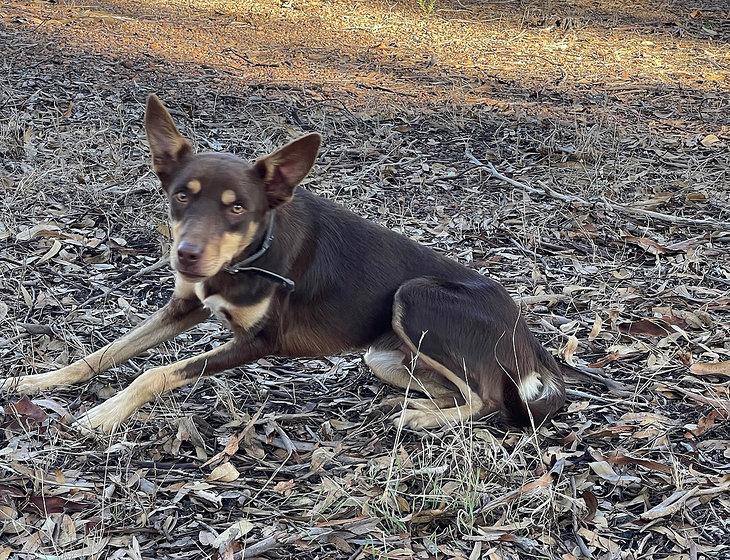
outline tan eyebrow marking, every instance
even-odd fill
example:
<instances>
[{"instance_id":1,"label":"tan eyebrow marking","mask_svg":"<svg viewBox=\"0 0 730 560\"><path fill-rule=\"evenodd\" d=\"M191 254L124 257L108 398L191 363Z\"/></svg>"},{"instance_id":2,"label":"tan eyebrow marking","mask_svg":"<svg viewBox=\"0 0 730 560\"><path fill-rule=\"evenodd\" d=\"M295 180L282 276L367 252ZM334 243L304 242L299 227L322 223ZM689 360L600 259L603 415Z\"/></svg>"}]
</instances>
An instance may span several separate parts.
<instances>
[{"instance_id":1,"label":"tan eyebrow marking","mask_svg":"<svg viewBox=\"0 0 730 560\"><path fill-rule=\"evenodd\" d=\"M221 200L223 204L228 205L233 203L236 199L236 194L233 190L227 189L229 190L224 190L221 195Z\"/></svg>"},{"instance_id":2,"label":"tan eyebrow marking","mask_svg":"<svg viewBox=\"0 0 730 560\"><path fill-rule=\"evenodd\" d=\"M191 193L196 194L201 190L202 186L200 181L196 179L193 179L188 182L187 186Z\"/></svg>"}]
</instances>

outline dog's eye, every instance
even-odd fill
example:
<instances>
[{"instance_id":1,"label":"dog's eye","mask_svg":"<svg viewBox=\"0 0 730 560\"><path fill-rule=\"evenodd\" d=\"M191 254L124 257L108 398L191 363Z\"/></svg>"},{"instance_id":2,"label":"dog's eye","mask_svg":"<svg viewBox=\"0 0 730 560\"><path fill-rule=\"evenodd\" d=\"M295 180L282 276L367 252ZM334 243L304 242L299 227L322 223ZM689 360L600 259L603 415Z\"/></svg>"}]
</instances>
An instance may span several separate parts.
<instances>
[{"instance_id":1,"label":"dog's eye","mask_svg":"<svg viewBox=\"0 0 730 560\"><path fill-rule=\"evenodd\" d=\"M183 192L178 192L180 193L175 194L175 198L178 202L183 203L189 202L188 201L188 196L187 194Z\"/></svg>"},{"instance_id":2,"label":"dog's eye","mask_svg":"<svg viewBox=\"0 0 730 560\"><path fill-rule=\"evenodd\" d=\"M240 214L244 212L244 207L240 204L235 204L231 206L230 211L235 214Z\"/></svg>"}]
</instances>

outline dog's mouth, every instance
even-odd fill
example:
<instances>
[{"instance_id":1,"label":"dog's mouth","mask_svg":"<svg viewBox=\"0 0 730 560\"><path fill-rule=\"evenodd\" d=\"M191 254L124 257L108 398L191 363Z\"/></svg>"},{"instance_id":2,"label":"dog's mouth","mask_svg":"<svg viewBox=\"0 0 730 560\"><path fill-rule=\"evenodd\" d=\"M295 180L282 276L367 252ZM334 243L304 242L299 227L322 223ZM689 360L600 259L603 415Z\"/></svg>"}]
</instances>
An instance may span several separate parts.
<instances>
[{"instance_id":1,"label":"dog's mouth","mask_svg":"<svg viewBox=\"0 0 730 560\"><path fill-rule=\"evenodd\" d=\"M189 282L199 282L204 280L210 276L204 275L194 271L188 270L178 267L177 266L176 270L181 276L185 280Z\"/></svg>"}]
</instances>

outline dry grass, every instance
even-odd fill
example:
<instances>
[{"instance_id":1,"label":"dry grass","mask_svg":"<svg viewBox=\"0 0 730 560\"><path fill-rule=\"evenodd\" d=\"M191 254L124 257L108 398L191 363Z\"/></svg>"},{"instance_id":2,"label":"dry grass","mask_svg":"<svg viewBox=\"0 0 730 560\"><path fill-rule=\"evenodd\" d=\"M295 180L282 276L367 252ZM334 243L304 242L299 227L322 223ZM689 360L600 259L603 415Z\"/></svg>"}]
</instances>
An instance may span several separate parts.
<instances>
[{"instance_id":1,"label":"dry grass","mask_svg":"<svg viewBox=\"0 0 730 560\"><path fill-rule=\"evenodd\" d=\"M299 361L263 360L181 391L145 409L117 435L92 441L75 434L66 421L106 398L139 371L218 345L229 334L212 322L82 387L49 392L30 402L0 395L0 558L148 558L252 557L291 558L726 558L728 552L730 298L729 165L729 7L724 3L645 3L630 10L618 3L438 3L429 17L413 3L287 2L78 3L6 3L1 11L0 60L0 344L1 376L47 371L110 341L157 309L169 295L173 283L164 268L122 285L132 274L156 262L167 249L164 203L149 167L141 129L142 101L151 90L161 95L198 147L255 157L305 129L324 132L325 148L307 187L497 278L524 303L528 322L550 350L612 383L571 383L569 407L536 434L505 432L491 420L418 435L393 428L377 404L394 393L369 375L358 355ZM611 210L618 205L721 224L695 227ZM516 188L471 161L467 152L526 185ZM590 204L561 201L576 195Z\"/></svg>"}]
</instances>

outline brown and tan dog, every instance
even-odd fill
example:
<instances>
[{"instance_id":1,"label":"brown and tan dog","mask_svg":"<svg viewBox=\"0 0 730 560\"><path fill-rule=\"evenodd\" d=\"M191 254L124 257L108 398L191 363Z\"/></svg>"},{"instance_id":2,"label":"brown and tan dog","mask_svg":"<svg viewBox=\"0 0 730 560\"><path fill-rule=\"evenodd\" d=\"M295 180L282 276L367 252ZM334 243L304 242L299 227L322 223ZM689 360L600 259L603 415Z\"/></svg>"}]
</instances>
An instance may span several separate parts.
<instances>
[{"instance_id":1,"label":"brown and tan dog","mask_svg":"<svg viewBox=\"0 0 730 560\"><path fill-rule=\"evenodd\" d=\"M213 350L169 365L147 370L122 391L87 412L78 422L84 427L111 432L146 403L171 390L268 355L292 357L330 355L352 349L368 348L364 359L377 377L393 386L421 391L425 398L409 400L398 418L411 428L429 428L498 411L514 426L537 425L554 414L565 402L564 382L556 362L532 335L508 293L499 284L400 235L361 218L334 203L296 187L311 169L321 144L319 134L308 134L251 164L229 154L194 154L190 143L179 134L168 112L155 95L149 97L144 120L155 170L169 199L173 239L171 259L176 281L171 301L130 333L86 357L56 371L5 380L0 388L25 393L82 382L200 323L213 313L229 325L234 338Z\"/></svg>"}]
</instances>

